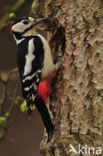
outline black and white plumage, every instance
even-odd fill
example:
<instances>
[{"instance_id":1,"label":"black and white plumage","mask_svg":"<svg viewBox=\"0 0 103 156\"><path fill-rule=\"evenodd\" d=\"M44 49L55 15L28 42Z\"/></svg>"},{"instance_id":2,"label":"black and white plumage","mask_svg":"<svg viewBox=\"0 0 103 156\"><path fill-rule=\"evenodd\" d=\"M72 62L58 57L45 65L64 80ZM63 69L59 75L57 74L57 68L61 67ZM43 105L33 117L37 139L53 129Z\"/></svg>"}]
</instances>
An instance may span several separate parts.
<instances>
[{"instance_id":1,"label":"black and white plumage","mask_svg":"<svg viewBox=\"0 0 103 156\"><path fill-rule=\"evenodd\" d=\"M57 67L53 62L49 45L48 44L44 37L39 34L35 31L34 30L31 34L30 30L38 24L39 24L44 21L45 21L45 18L41 19L35 19L31 17L26 17L18 20L12 25L11 30L13 34L14 38L16 42L17 48L17 63L19 70L21 82L23 96L26 100L27 101L28 113L31 114L33 104L35 104L37 108L40 113L47 131L48 135L48 141L50 141L52 137L54 129L48 110L45 104L45 100L43 100L38 94L37 96L38 88L39 86L41 81L48 77ZM48 82L51 80L47 81Z\"/></svg>"},{"instance_id":2,"label":"black and white plumage","mask_svg":"<svg viewBox=\"0 0 103 156\"><path fill-rule=\"evenodd\" d=\"M20 76L21 80L22 88L23 97L26 99L29 110L31 109L33 104L34 104L35 96L38 88L39 82L41 79L41 74L44 62L44 54L43 45L41 39L37 36L27 36L21 43L17 44L17 63L19 68Z\"/></svg>"}]
</instances>

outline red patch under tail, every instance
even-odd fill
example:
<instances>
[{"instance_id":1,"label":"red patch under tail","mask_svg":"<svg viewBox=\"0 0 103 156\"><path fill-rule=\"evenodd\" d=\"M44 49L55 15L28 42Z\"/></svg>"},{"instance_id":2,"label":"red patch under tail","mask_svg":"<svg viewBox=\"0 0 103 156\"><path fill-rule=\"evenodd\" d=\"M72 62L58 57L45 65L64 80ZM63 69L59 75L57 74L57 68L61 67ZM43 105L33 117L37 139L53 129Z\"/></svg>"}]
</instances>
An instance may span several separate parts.
<instances>
[{"instance_id":1,"label":"red patch under tail","mask_svg":"<svg viewBox=\"0 0 103 156\"><path fill-rule=\"evenodd\" d=\"M39 85L37 93L44 101L46 105L47 101L47 100L52 90L50 86L50 82L48 80L44 80L40 82Z\"/></svg>"}]
</instances>

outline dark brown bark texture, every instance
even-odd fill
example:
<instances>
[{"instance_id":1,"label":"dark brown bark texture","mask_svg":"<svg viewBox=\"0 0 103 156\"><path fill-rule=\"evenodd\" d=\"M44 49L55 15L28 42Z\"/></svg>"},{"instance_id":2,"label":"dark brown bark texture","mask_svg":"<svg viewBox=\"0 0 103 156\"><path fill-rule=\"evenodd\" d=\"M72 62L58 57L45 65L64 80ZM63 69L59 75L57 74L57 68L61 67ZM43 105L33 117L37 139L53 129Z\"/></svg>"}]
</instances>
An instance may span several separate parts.
<instances>
[{"instance_id":1,"label":"dark brown bark texture","mask_svg":"<svg viewBox=\"0 0 103 156\"><path fill-rule=\"evenodd\" d=\"M103 1L99 0L38 0L34 0L32 7L32 12L36 17L40 16L49 17L50 21L48 24L49 33L48 31L48 38L52 51L52 55L63 55L62 60L62 68L59 72L55 81L53 85L53 92L50 98L50 105L51 111L53 115L53 120L55 127L55 132L53 138L51 142L45 145L47 139L44 134L44 139L41 144L40 149L44 156L77 156L83 154L76 154L72 152L69 152L71 143L75 148L79 144L83 145L87 145L91 147L101 147L103 143Z\"/></svg>"}]
</instances>

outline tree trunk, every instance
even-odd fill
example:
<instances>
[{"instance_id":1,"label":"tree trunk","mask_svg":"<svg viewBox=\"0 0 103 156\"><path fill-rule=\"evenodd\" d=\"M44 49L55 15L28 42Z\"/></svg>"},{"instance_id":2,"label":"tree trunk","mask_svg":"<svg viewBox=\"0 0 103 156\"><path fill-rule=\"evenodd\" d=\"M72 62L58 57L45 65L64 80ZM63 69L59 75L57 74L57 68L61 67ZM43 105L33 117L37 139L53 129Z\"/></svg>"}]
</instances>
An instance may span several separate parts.
<instances>
[{"instance_id":1,"label":"tree trunk","mask_svg":"<svg viewBox=\"0 0 103 156\"><path fill-rule=\"evenodd\" d=\"M41 144L40 149L44 156L61 156L96 155L100 154L102 156L103 151L101 151L101 147L103 148L103 97L103 2L100 0L38 0L34 0L32 7L32 13L37 16L41 15L45 17L49 17L50 21L48 25L49 30L48 35L49 42L51 47L53 56L63 55L62 60L62 64L63 68L59 72L57 78L53 81L55 81L55 86L53 83L53 92L50 98L50 105L51 111L53 115L53 120L55 127L55 132L53 138L51 142L45 145L47 137L45 137ZM80 150L83 145L84 147L82 151ZM89 147L93 147L90 151Z\"/></svg>"}]
</instances>

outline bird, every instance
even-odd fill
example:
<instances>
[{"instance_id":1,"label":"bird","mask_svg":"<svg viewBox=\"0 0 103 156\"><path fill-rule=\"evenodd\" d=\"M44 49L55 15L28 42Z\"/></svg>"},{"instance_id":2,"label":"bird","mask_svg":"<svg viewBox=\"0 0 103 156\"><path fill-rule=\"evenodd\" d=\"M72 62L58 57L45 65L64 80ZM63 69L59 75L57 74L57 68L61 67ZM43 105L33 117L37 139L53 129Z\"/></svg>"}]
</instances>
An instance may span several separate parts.
<instances>
[{"instance_id":1,"label":"bird","mask_svg":"<svg viewBox=\"0 0 103 156\"><path fill-rule=\"evenodd\" d=\"M22 92L23 96L26 101L28 114L31 115L34 103L36 107L40 114L48 135L48 138L47 143L50 142L54 133L54 126L50 116L49 111L46 105L47 104L47 100L52 90L50 86L50 84L55 76L55 72L58 70L59 66L58 60L55 64L53 60L50 47L47 41L37 30L38 26L42 27L41 26L41 24L46 22L48 18L42 18L36 19L33 17L23 17L21 18L16 20L11 26L11 31L16 42L17 65L18 66L21 84Z\"/></svg>"}]
</instances>

